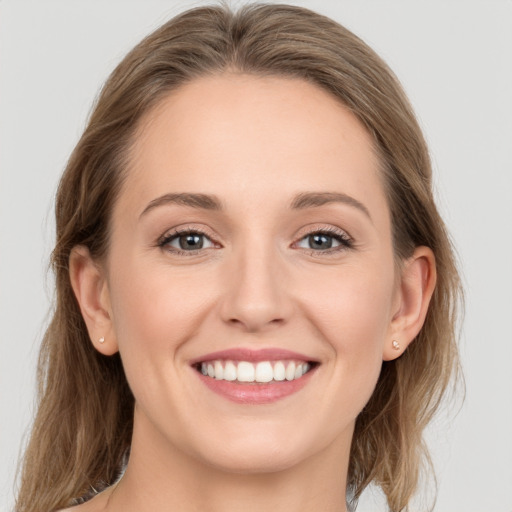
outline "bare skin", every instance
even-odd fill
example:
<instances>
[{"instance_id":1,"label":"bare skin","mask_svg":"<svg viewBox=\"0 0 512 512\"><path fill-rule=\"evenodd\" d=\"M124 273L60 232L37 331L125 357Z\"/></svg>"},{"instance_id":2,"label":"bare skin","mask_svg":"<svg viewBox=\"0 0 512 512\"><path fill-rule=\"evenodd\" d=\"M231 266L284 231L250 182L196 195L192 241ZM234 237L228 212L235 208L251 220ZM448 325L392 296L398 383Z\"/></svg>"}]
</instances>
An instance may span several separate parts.
<instances>
[{"instance_id":1,"label":"bare skin","mask_svg":"<svg viewBox=\"0 0 512 512\"><path fill-rule=\"evenodd\" d=\"M435 263L431 250L420 246L397 274L392 244L390 214L370 136L353 114L323 90L301 80L228 74L198 79L171 94L145 120L135 142L128 176L114 209L110 250L106 263L93 262L85 248L76 247L71 256L71 280L93 343L106 356L120 351L127 377L136 400L133 440L129 464L120 483L72 510L83 512L206 511L216 512L253 511L344 512L349 455L355 420L373 392L383 360L398 358L422 327L435 282ZM192 362L211 352L241 348L294 350L316 364L303 388L269 404L237 403L211 390ZM201 204L191 204L190 194L201 195ZM393 348L393 340L400 341L400 349Z\"/></svg>"}]
</instances>

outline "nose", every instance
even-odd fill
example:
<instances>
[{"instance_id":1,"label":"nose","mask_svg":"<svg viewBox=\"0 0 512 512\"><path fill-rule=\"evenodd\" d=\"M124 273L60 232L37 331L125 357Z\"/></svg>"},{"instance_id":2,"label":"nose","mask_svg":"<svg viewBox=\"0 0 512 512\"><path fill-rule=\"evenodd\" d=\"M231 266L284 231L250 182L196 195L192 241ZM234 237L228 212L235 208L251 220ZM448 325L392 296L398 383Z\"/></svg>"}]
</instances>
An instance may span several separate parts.
<instances>
[{"instance_id":1,"label":"nose","mask_svg":"<svg viewBox=\"0 0 512 512\"><path fill-rule=\"evenodd\" d=\"M287 322L292 314L292 302L288 292L287 274L283 266L283 261L276 252L270 248L260 248L256 251L245 250L233 256L232 260L226 265L225 290L222 298L221 309L221 316L223 321L246 332L254 333L274 328Z\"/></svg>"}]
</instances>

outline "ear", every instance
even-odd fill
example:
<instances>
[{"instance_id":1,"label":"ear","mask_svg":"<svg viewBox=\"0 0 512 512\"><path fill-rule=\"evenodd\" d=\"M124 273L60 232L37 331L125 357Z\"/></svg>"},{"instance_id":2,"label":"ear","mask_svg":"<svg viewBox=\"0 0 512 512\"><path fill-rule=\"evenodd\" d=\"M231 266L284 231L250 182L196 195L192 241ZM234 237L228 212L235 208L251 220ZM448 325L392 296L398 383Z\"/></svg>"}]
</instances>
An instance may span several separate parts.
<instances>
[{"instance_id":1,"label":"ear","mask_svg":"<svg viewBox=\"0 0 512 512\"><path fill-rule=\"evenodd\" d=\"M107 280L102 269L92 258L88 249L84 246L75 246L70 253L69 262L69 271L71 284L92 342L96 349L101 353L108 356L112 355L118 351L118 346L113 327L110 299Z\"/></svg>"},{"instance_id":2,"label":"ear","mask_svg":"<svg viewBox=\"0 0 512 512\"><path fill-rule=\"evenodd\" d=\"M387 361L395 359L400 356L419 333L424 323L436 282L436 274L435 257L431 249L427 247L421 246L416 248L412 256L404 262L398 285L396 290L392 320L390 326L390 331L383 352L383 360Z\"/></svg>"}]
</instances>

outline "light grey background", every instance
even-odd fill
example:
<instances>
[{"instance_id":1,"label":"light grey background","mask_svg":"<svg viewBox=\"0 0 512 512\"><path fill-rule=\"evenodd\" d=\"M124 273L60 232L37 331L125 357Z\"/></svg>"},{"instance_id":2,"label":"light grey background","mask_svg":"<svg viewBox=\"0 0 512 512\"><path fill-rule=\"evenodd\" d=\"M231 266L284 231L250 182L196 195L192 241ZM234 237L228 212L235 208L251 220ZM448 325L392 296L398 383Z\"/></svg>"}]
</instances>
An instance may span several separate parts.
<instances>
[{"instance_id":1,"label":"light grey background","mask_svg":"<svg viewBox=\"0 0 512 512\"><path fill-rule=\"evenodd\" d=\"M292 3L309 7L335 18L362 37L386 59L402 81L416 109L432 150L439 202L459 252L466 286L467 311L461 344L467 387L466 402L457 416L450 405L427 433L439 480L438 512L512 512L512 141L512 1L395 0L305 0ZM52 199L60 173L83 128L92 101L110 70L137 41L171 16L200 2L180 1L0 0L0 414L0 510L11 511L13 482L20 443L27 432L33 408L35 361L51 298L52 279L47 274L47 264L53 241ZM378 496L368 492L357 512L384 511Z\"/></svg>"}]
</instances>

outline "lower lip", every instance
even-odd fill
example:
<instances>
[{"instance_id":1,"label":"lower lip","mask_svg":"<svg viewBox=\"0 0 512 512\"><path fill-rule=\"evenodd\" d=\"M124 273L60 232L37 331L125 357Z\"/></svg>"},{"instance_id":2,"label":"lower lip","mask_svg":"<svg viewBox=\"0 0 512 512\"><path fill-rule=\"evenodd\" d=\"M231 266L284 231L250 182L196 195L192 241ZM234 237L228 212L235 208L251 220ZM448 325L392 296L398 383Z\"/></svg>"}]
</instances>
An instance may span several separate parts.
<instances>
[{"instance_id":1,"label":"lower lip","mask_svg":"<svg viewBox=\"0 0 512 512\"><path fill-rule=\"evenodd\" d=\"M316 368L313 368L300 378L292 381L273 381L269 383L239 383L235 381L218 380L214 378L202 375L199 371L194 370L203 383L211 390L216 393L235 403L256 405L272 403L289 396L301 390L309 381Z\"/></svg>"}]
</instances>

